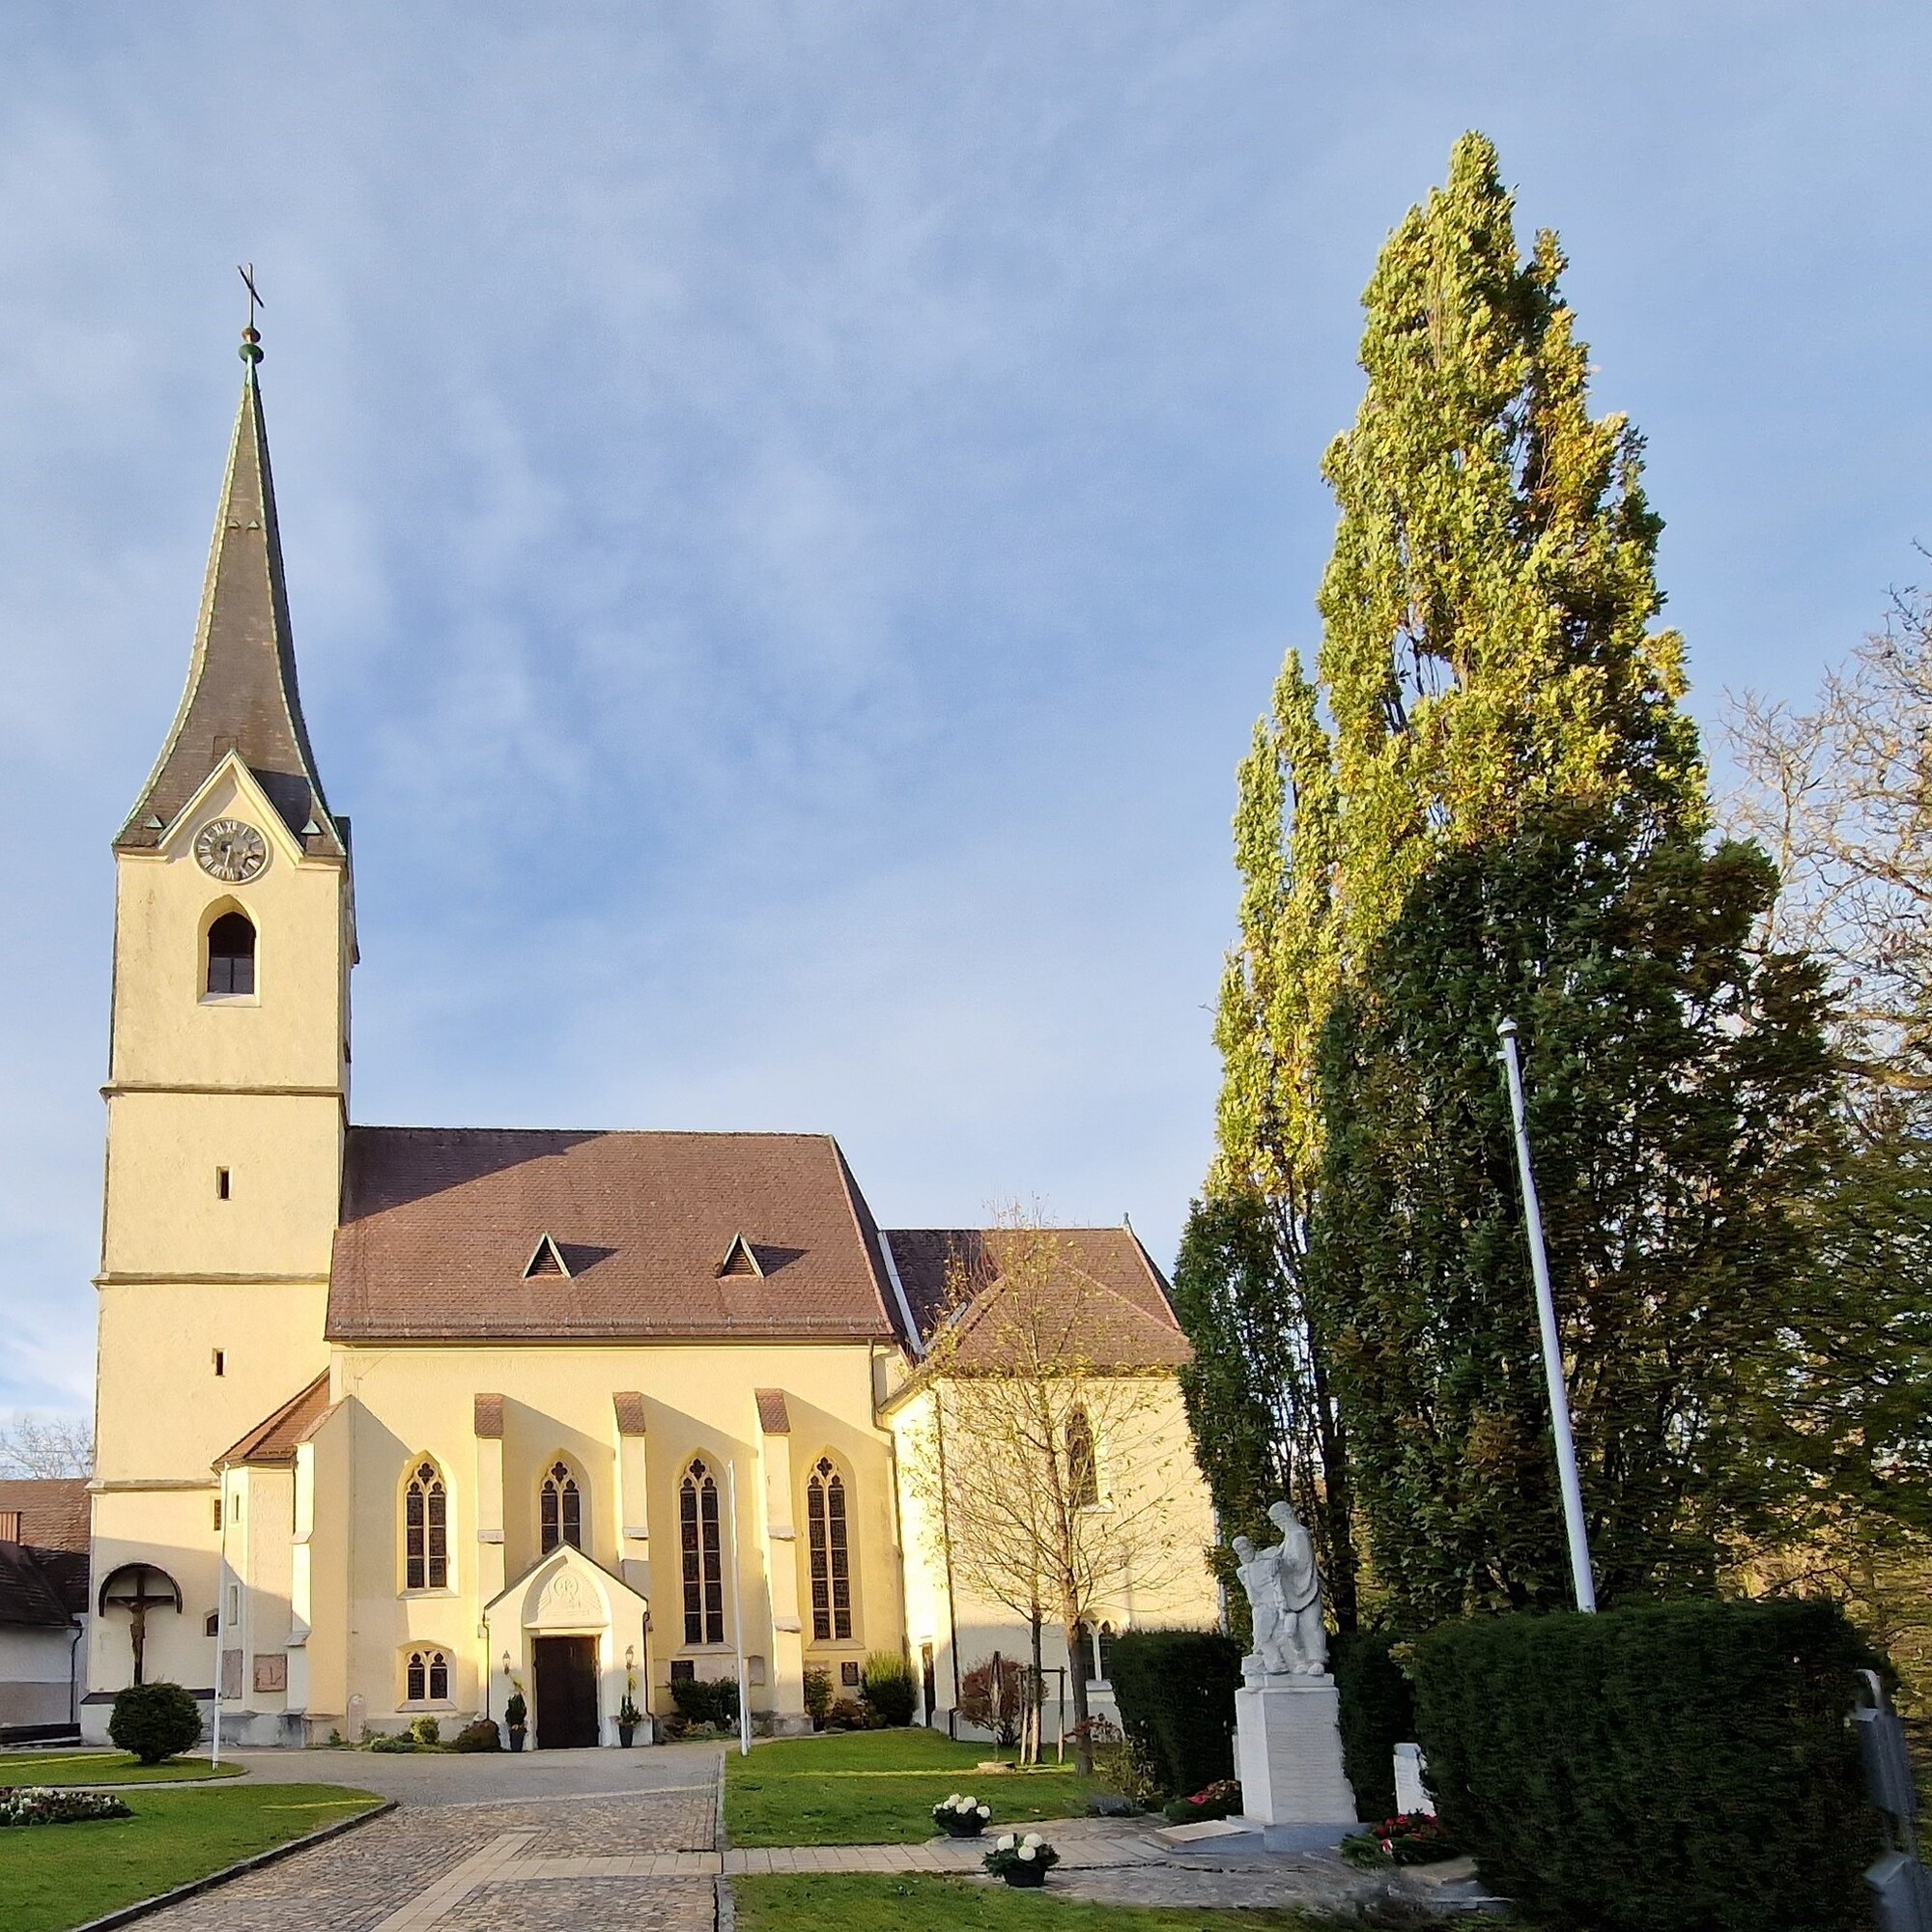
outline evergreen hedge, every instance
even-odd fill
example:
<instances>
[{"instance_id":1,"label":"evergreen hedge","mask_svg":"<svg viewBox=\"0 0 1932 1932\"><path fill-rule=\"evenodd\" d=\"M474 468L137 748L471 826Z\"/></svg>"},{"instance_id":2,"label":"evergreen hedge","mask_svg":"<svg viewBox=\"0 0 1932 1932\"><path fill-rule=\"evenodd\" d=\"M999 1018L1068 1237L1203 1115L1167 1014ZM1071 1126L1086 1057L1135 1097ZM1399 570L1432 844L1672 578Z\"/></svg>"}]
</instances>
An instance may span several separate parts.
<instances>
[{"instance_id":1,"label":"evergreen hedge","mask_svg":"<svg viewBox=\"0 0 1932 1932\"><path fill-rule=\"evenodd\" d=\"M1241 1648L1233 1638L1211 1631L1148 1630L1123 1632L1113 1640L1108 1666L1124 1731L1145 1752L1162 1791L1171 1797L1186 1796L1234 1776L1233 1734L1235 1719L1234 1692L1239 1687Z\"/></svg>"},{"instance_id":2,"label":"evergreen hedge","mask_svg":"<svg viewBox=\"0 0 1932 1932\"><path fill-rule=\"evenodd\" d=\"M1417 1739L1413 1689L1392 1655L1392 1638L1383 1633L1360 1631L1334 1635L1330 1641L1331 1665L1337 1682L1344 1770L1355 1797L1357 1819L1373 1824L1388 1819L1397 1809L1393 1754L1397 1744Z\"/></svg>"},{"instance_id":3,"label":"evergreen hedge","mask_svg":"<svg viewBox=\"0 0 1932 1932\"><path fill-rule=\"evenodd\" d=\"M712 1723L724 1729L735 1728L739 1722L739 1688L735 1679L699 1680L694 1679L672 1679L669 1689L677 1712L690 1723Z\"/></svg>"},{"instance_id":4,"label":"evergreen hedge","mask_svg":"<svg viewBox=\"0 0 1932 1932\"><path fill-rule=\"evenodd\" d=\"M1443 1824L1476 1857L1484 1881L1538 1917L1595 1932L1846 1932L1870 1924L1861 1872L1879 1850L1879 1819L1862 1796L1857 1746L1845 1719L1858 1701L1857 1671L1878 1662L1836 1606L1817 1602L1695 1602L1602 1613L1497 1616L1442 1626L1420 1643L1415 1675L1420 1733Z\"/></svg>"}]
</instances>

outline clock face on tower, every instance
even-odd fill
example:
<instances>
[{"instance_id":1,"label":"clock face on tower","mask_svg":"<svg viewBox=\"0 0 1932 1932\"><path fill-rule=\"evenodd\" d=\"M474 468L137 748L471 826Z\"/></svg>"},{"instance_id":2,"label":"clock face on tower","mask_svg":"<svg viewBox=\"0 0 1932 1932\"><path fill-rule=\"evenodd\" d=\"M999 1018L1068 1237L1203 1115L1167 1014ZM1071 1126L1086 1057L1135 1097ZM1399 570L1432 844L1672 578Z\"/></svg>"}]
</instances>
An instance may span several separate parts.
<instances>
[{"instance_id":1,"label":"clock face on tower","mask_svg":"<svg viewBox=\"0 0 1932 1932\"><path fill-rule=\"evenodd\" d=\"M208 823L195 838L194 850L197 863L213 877L225 883L242 883L257 877L266 867L269 855L265 839L255 828L240 820L218 819Z\"/></svg>"}]
</instances>

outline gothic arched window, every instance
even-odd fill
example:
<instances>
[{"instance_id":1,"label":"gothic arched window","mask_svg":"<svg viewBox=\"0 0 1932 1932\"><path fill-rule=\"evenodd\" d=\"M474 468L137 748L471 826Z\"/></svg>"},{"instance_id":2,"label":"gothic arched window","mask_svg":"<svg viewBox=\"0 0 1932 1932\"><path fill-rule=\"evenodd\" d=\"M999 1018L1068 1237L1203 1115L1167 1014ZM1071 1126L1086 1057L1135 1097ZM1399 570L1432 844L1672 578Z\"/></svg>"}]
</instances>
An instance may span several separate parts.
<instances>
[{"instance_id":1,"label":"gothic arched window","mask_svg":"<svg viewBox=\"0 0 1932 1932\"><path fill-rule=\"evenodd\" d=\"M724 1641L718 1487L702 1460L694 1460L680 1485L680 1525L685 1641L687 1645L721 1644Z\"/></svg>"},{"instance_id":2,"label":"gothic arched window","mask_svg":"<svg viewBox=\"0 0 1932 1932\"><path fill-rule=\"evenodd\" d=\"M406 1702L446 1701L448 1697L448 1669L445 1655L440 1650L419 1650L409 1653L406 1670Z\"/></svg>"},{"instance_id":3,"label":"gothic arched window","mask_svg":"<svg viewBox=\"0 0 1932 1932\"><path fill-rule=\"evenodd\" d=\"M256 929L247 917L239 911L230 911L215 919L209 927L206 991L209 995L253 995L256 989Z\"/></svg>"},{"instance_id":4,"label":"gothic arched window","mask_svg":"<svg viewBox=\"0 0 1932 1932\"><path fill-rule=\"evenodd\" d=\"M425 1459L413 1468L405 1491L404 1509L406 1588L412 1589L441 1589L448 1586L447 1497L444 1483L434 1463Z\"/></svg>"},{"instance_id":5,"label":"gothic arched window","mask_svg":"<svg viewBox=\"0 0 1932 1932\"><path fill-rule=\"evenodd\" d=\"M849 1640L852 1635L849 1544L845 1487L830 1459L821 1459L811 1471L807 1493L810 1581L814 1641Z\"/></svg>"},{"instance_id":6,"label":"gothic arched window","mask_svg":"<svg viewBox=\"0 0 1932 1932\"><path fill-rule=\"evenodd\" d=\"M582 1549L582 1524L581 1492L573 1472L560 1459L545 1474L540 1495L541 1548L545 1554L562 1543Z\"/></svg>"},{"instance_id":7,"label":"gothic arched window","mask_svg":"<svg viewBox=\"0 0 1932 1932\"><path fill-rule=\"evenodd\" d=\"M1065 1429L1068 1495L1073 1508L1092 1507L1099 1501L1096 1459L1092 1427L1084 1408L1076 1406L1068 1412Z\"/></svg>"}]
</instances>

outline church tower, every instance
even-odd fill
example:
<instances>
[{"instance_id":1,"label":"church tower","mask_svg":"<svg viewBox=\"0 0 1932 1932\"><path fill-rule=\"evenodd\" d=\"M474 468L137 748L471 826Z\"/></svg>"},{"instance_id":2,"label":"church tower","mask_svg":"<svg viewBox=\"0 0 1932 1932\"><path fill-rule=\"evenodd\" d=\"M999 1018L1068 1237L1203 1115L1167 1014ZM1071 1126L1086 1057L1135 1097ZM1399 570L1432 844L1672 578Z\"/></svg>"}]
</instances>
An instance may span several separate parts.
<instances>
[{"instance_id":1,"label":"church tower","mask_svg":"<svg viewBox=\"0 0 1932 1932\"><path fill-rule=\"evenodd\" d=\"M144 1624L145 1677L209 1687L214 1664L204 1623L214 1612L221 1527L213 1460L327 1368L324 1313L339 1200L348 1094L350 969L355 958L348 826L327 805L300 707L258 374L259 335L244 331L244 377L184 697L159 757L114 845L117 883L97 1390L94 1577L97 1592L125 1571L115 1601L143 1597L163 1606L98 1619L89 1684L98 1695L131 1680L130 1623Z\"/></svg>"}]
</instances>

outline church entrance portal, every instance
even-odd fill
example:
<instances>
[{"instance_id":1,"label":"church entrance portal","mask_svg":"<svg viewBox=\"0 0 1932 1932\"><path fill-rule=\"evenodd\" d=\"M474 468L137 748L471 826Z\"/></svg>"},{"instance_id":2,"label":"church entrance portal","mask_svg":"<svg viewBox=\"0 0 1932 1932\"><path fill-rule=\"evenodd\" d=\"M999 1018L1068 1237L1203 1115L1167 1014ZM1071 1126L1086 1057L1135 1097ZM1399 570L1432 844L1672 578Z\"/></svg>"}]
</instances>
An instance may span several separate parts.
<instances>
[{"instance_id":1,"label":"church entrance portal","mask_svg":"<svg viewBox=\"0 0 1932 1932\"><path fill-rule=\"evenodd\" d=\"M532 1638L537 1748L586 1747L598 1745L596 1640L588 1635Z\"/></svg>"}]
</instances>

